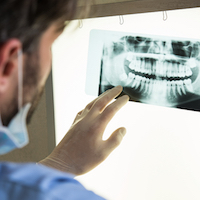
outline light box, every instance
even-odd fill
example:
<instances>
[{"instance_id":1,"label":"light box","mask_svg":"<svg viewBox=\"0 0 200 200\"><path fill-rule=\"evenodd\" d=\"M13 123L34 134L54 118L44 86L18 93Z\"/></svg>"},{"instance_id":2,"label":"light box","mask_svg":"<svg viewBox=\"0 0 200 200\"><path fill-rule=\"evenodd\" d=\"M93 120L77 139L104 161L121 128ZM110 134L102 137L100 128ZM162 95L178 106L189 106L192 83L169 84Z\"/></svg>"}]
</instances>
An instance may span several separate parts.
<instances>
[{"instance_id":1,"label":"light box","mask_svg":"<svg viewBox=\"0 0 200 200\"><path fill-rule=\"evenodd\" d=\"M119 127L123 126L127 128L127 133L121 144L105 161L92 171L82 176L76 177L85 187L110 200L120 200L124 199L129 200L135 199L140 200L153 200L157 199L168 200L177 200L200 199L200 129L199 125L200 117L200 113L194 109L176 109L177 106L164 106L157 103L146 102L142 103L131 101L120 110L112 120L105 131L104 139L108 138L111 133ZM120 33L122 36L131 36L126 33L131 33L133 37L141 36L147 38L151 38L151 41L158 40L162 42L169 38L170 40L181 41L188 39L193 45L200 40L200 28L199 24L200 14L200 8L167 11L167 20L163 21L163 12L155 12L142 14L124 15L123 18L124 22L121 26L119 16L90 19L83 20L83 26L74 30L74 27L80 23L74 20L71 24L57 40L53 46L53 82L55 113L56 141L59 142L70 127L77 113L82 109L99 94L99 79L101 71L94 70L92 75L86 76L94 69L101 69L102 56L98 56L94 61L93 65L90 65L91 51L90 52L91 31L94 30ZM88 93L88 87L96 85L92 92ZM199 96L198 83L195 87L195 94ZM97 45L100 39L96 38L93 45ZM187 70L193 74L192 67ZM96 50L102 53L102 47ZM160 79L162 85L164 80ZM199 74L196 70L197 78ZM141 54L140 58L145 56ZM178 81L183 79L179 77ZM179 92L178 89L174 92ZM183 89L181 93L183 96Z\"/></svg>"}]
</instances>

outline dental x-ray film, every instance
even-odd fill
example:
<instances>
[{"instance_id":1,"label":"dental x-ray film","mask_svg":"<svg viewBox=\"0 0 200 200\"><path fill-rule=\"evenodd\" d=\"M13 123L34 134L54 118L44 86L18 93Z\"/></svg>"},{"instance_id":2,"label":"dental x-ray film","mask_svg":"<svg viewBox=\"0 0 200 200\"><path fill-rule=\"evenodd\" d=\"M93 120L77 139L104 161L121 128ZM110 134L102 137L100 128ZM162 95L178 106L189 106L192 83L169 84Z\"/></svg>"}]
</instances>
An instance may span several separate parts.
<instances>
[{"instance_id":1,"label":"dental x-ray film","mask_svg":"<svg viewBox=\"0 0 200 200\"><path fill-rule=\"evenodd\" d=\"M162 106L179 108L200 111L200 77L199 73L200 65L200 41L194 39L149 35L133 33L127 33L111 31L96 30L92 30L90 36L88 63L88 67L97 69L97 72L93 71L92 77L93 81L97 78L98 86L98 93L100 94L113 87L119 85L123 85L123 93L129 95L131 101Z\"/></svg>"}]
</instances>

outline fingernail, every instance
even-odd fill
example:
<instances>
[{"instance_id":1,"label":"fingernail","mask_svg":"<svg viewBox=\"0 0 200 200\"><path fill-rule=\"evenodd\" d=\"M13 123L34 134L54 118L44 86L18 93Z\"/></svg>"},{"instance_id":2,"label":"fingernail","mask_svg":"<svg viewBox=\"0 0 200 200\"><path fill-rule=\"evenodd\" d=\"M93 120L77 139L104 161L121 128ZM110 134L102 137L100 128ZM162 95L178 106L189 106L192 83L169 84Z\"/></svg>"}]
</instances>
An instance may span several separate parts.
<instances>
[{"instance_id":1,"label":"fingernail","mask_svg":"<svg viewBox=\"0 0 200 200\"><path fill-rule=\"evenodd\" d=\"M120 132L123 136L124 137L126 133L126 129L125 128L121 128L120 131Z\"/></svg>"},{"instance_id":2,"label":"fingernail","mask_svg":"<svg viewBox=\"0 0 200 200\"><path fill-rule=\"evenodd\" d=\"M129 101L130 97L128 95L124 95L119 98L127 99L125 100Z\"/></svg>"},{"instance_id":3,"label":"fingernail","mask_svg":"<svg viewBox=\"0 0 200 200\"><path fill-rule=\"evenodd\" d=\"M131 98L127 95L123 95L127 98L128 102L130 99Z\"/></svg>"},{"instance_id":4,"label":"fingernail","mask_svg":"<svg viewBox=\"0 0 200 200\"><path fill-rule=\"evenodd\" d=\"M122 87L123 86L119 85L113 88L117 89L122 89Z\"/></svg>"}]
</instances>

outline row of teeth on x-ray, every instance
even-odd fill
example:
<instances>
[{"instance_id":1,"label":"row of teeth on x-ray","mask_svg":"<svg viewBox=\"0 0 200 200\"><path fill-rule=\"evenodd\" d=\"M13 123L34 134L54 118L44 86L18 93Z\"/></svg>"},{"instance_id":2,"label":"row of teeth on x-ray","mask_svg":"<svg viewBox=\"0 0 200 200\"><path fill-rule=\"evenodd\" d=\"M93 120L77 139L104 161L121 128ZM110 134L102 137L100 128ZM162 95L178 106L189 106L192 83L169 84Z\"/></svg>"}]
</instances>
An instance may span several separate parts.
<instances>
[{"instance_id":1,"label":"row of teeth on x-ray","mask_svg":"<svg viewBox=\"0 0 200 200\"><path fill-rule=\"evenodd\" d=\"M161 91L165 93L161 95L168 96L172 96L176 97L178 93L180 95L185 95L187 91L188 92L193 92L193 89L191 79L188 78L183 80L171 80L173 81L167 80L160 80L147 78L142 76L136 75L135 74L130 72L127 78L125 74L121 76L121 79L126 79L126 86L134 89L137 90L143 94L148 94L148 95L152 94L153 90L156 91Z\"/></svg>"},{"instance_id":2,"label":"row of teeth on x-ray","mask_svg":"<svg viewBox=\"0 0 200 200\"><path fill-rule=\"evenodd\" d=\"M187 91L193 93L193 89L192 84L190 77L192 76L192 71L187 62L181 62L175 61L173 62L165 60L161 62L153 58L149 58L151 54L146 54L145 57L137 57L135 53L129 52L126 58L130 63L128 67L135 72L129 72L128 77L125 76L126 80L126 85L135 89L144 94L150 95L154 88L154 91L160 91L161 89L166 92L165 96L177 96L177 94L181 95L185 95ZM157 77L165 80L160 80L148 78L144 76L135 75L135 73L142 73L140 74L147 75ZM179 78L179 80L167 80L167 78L171 79L172 78Z\"/></svg>"},{"instance_id":3,"label":"row of teeth on x-ray","mask_svg":"<svg viewBox=\"0 0 200 200\"><path fill-rule=\"evenodd\" d=\"M147 58L135 57L135 54L129 52L126 59L130 62L129 67L130 69L135 71L136 72L137 72L149 75L153 75L158 76L171 78L172 77L190 77L192 74L191 68L186 64L180 62L176 62L166 61L161 62L158 60L150 58Z\"/></svg>"},{"instance_id":4,"label":"row of teeth on x-ray","mask_svg":"<svg viewBox=\"0 0 200 200\"><path fill-rule=\"evenodd\" d=\"M151 95L152 93L158 97L160 96L170 98L175 98L179 95L186 95L187 92L193 93L193 85L191 77L193 76L192 68L199 67L200 44L199 42L181 41L169 41L153 40L149 38L141 37L131 37L128 36L121 39L125 41L123 49L127 51L127 55L126 59L128 64L128 70L126 73L127 78L125 82L128 87L131 87L137 90L142 94Z\"/></svg>"}]
</instances>

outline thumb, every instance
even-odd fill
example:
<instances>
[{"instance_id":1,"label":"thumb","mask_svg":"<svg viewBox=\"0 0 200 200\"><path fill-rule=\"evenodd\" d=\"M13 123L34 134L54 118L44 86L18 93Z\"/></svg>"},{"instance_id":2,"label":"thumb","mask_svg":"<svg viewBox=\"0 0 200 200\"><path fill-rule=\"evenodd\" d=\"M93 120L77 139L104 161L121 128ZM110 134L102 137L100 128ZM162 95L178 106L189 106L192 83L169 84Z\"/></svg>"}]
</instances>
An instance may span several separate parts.
<instances>
[{"instance_id":1,"label":"thumb","mask_svg":"<svg viewBox=\"0 0 200 200\"><path fill-rule=\"evenodd\" d=\"M106 140L106 148L109 154L110 153L121 143L121 142L126 133L126 129L123 127L121 128L120 128L114 131L110 137Z\"/></svg>"}]
</instances>

